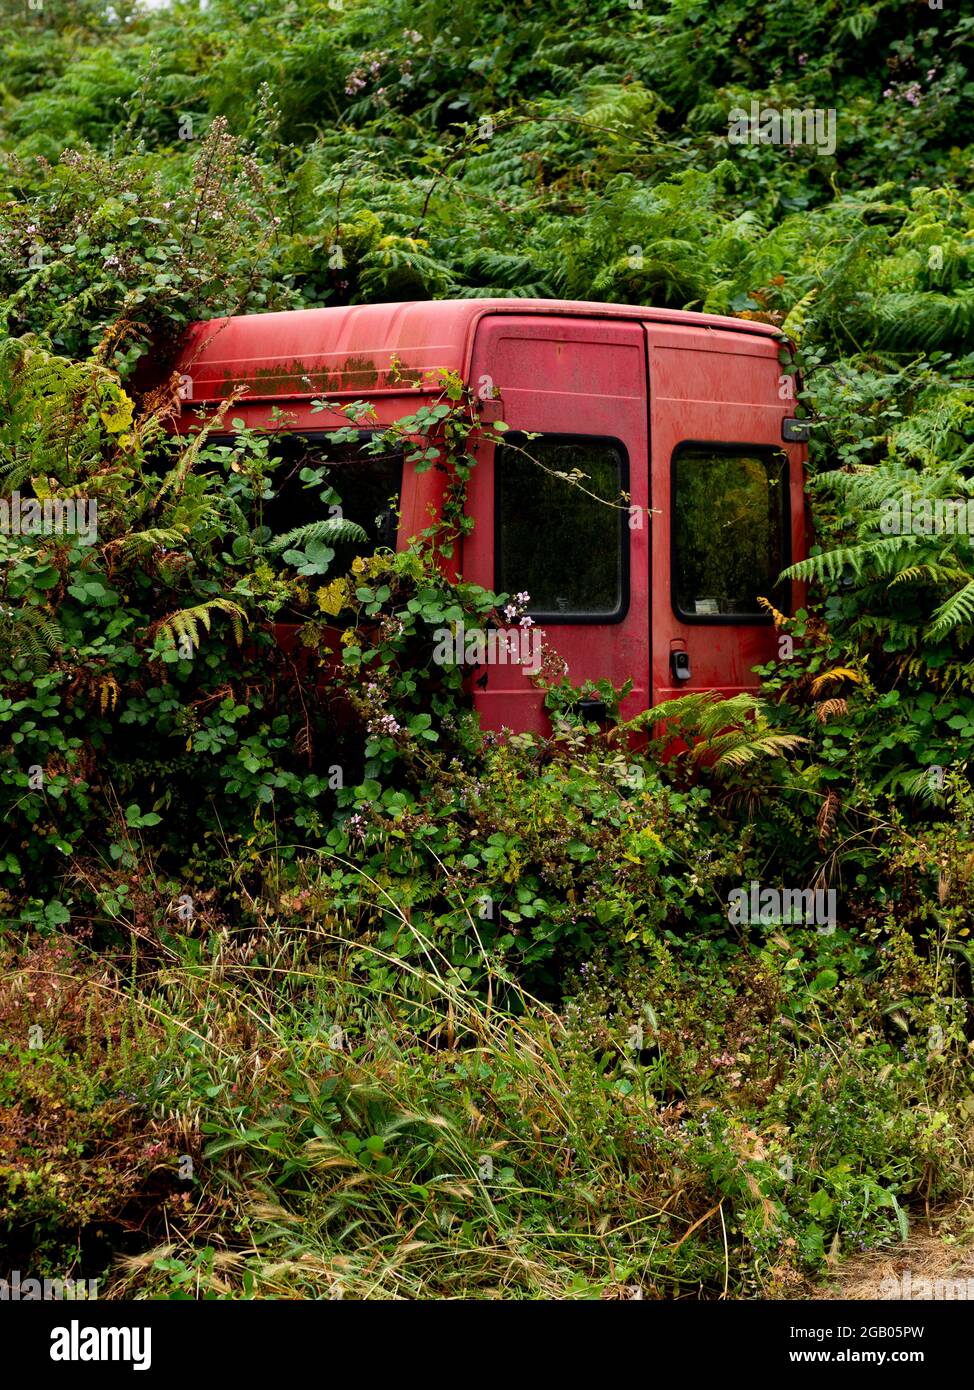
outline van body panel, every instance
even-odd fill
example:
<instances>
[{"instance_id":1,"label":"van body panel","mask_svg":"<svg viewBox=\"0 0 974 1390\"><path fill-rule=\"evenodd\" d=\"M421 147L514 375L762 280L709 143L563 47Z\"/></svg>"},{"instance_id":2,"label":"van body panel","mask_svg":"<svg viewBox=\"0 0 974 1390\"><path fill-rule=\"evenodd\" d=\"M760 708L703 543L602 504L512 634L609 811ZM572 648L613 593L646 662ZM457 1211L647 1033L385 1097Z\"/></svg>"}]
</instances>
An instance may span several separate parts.
<instances>
[{"instance_id":1,"label":"van body panel","mask_svg":"<svg viewBox=\"0 0 974 1390\"><path fill-rule=\"evenodd\" d=\"M301 400L324 396L335 398L395 394L414 384L435 389L440 371L453 371L467 378L478 325L485 317L506 315L683 324L732 329L738 342L780 336L769 325L715 316L628 306L566 301L473 299L297 310L236 316L193 324L187 332L175 369L184 380L184 399L197 402L222 400L237 386L245 385L251 398Z\"/></svg>"}]
</instances>

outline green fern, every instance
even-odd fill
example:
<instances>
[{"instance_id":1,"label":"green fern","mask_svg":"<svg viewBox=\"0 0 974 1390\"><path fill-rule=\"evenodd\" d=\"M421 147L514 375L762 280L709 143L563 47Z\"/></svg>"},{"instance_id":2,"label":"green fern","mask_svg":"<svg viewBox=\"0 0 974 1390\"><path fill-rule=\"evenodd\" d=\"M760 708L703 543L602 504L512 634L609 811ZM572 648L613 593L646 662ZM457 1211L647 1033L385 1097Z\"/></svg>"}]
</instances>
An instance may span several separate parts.
<instances>
[{"instance_id":1,"label":"green fern","mask_svg":"<svg viewBox=\"0 0 974 1390\"><path fill-rule=\"evenodd\" d=\"M275 552L304 547L313 542L338 543L363 543L367 541L367 534L361 526L345 518L331 517L324 520L306 524L281 535L275 536L269 543L268 548Z\"/></svg>"},{"instance_id":2,"label":"green fern","mask_svg":"<svg viewBox=\"0 0 974 1390\"><path fill-rule=\"evenodd\" d=\"M783 757L809 741L803 736L773 732L764 713L764 702L747 692L723 699L717 691L697 692L663 702L642 713L620 728L634 732L660 724L673 725L666 737L676 732L692 745L689 754L690 761L699 766L708 766L720 777L761 759Z\"/></svg>"},{"instance_id":3,"label":"green fern","mask_svg":"<svg viewBox=\"0 0 974 1390\"><path fill-rule=\"evenodd\" d=\"M107 390L119 391L117 375L93 360L75 362L46 350L34 335L0 341L0 397L4 404L0 416L0 476L7 487L18 488L34 477L55 477L68 486L99 461L103 425L99 414Z\"/></svg>"},{"instance_id":4,"label":"green fern","mask_svg":"<svg viewBox=\"0 0 974 1390\"><path fill-rule=\"evenodd\" d=\"M950 348L967 348L974 337L974 289L966 289L950 295L921 292L892 293L875 299L866 306L869 317L861 324L864 331L871 332L877 346L906 350L921 349L927 351Z\"/></svg>"},{"instance_id":5,"label":"green fern","mask_svg":"<svg viewBox=\"0 0 974 1390\"><path fill-rule=\"evenodd\" d=\"M0 643L9 662L24 660L36 671L49 668L51 659L60 655L63 647L63 635L59 623L49 614L33 605L4 611L0 616Z\"/></svg>"},{"instance_id":6,"label":"green fern","mask_svg":"<svg viewBox=\"0 0 974 1390\"><path fill-rule=\"evenodd\" d=\"M971 579L964 587L953 594L937 609L927 629L927 635L934 640L941 638L957 628L974 626L974 579Z\"/></svg>"},{"instance_id":7,"label":"green fern","mask_svg":"<svg viewBox=\"0 0 974 1390\"><path fill-rule=\"evenodd\" d=\"M896 557L909 549L911 537L896 535L874 539L855 546L841 546L796 563L784 570L782 577L803 581L815 580L822 583L839 579L849 570L857 577L871 571L885 573L894 567Z\"/></svg>"},{"instance_id":8,"label":"green fern","mask_svg":"<svg viewBox=\"0 0 974 1390\"><path fill-rule=\"evenodd\" d=\"M195 650L199 649L201 627L209 634L214 613L222 612L230 618L234 637L238 645L242 644L244 624L249 620L245 610L231 600L220 597L188 609L178 610L155 624L153 630L159 636L169 639L172 645L177 647L187 642Z\"/></svg>"},{"instance_id":9,"label":"green fern","mask_svg":"<svg viewBox=\"0 0 974 1390\"><path fill-rule=\"evenodd\" d=\"M174 550L184 548L187 542L187 533L184 529L172 527L156 527L126 534L114 543L125 560L129 561L158 549Z\"/></svg>"},{"instance_id":10,"label":"green fern","mask_svg":"<svg viewBox=\"0 0 974 1390\"><path fill-rule=\"evenodd\" d=\"M813 287L794 304L786 316L781 326L781 330L784 336L797 343L801 342L810 313L819 292L818 287Z\"/></svg>"}]
</instances>

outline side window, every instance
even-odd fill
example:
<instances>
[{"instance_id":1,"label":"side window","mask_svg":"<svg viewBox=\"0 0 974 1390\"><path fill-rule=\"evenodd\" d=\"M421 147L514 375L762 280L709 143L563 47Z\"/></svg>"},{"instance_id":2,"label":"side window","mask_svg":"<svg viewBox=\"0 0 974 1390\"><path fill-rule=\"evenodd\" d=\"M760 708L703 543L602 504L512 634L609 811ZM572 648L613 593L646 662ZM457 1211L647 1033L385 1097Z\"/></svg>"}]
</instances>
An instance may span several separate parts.
<instances>
[{"instance_id":1,"label":"side window","mask_svg":"<svg viewBox=\"0 0 974 1390\"><path fill-rule=\"evenodd\" d=\"M780 608L790 606L789 586L775 583L788 562L789 478L787 457L782 451L741 446L688 445L679 447L674 456L672 482L673 508L672 564L673 605L678 616L693 621L728 619L746 621L766 617L756 601L759 596L767 597Z\"/></svg>"},{"instance_id":2,"label":"side window","mask_svg":"<svg viewBox=\"0 0 974 1390\"><path fill-rule=\"evenodd\" d=\"M333 444L328 440L294 434L277 437L268 451L276 466L269 482L275 496L263 504L263 521L277 536L330 516L342 516L365 529L367 541L328 543L335 553L328 572L335 576L345 573L356 556L372 554L379 546L396 546L403 464L401 451L375 455L363 452L368 436L360 442Z\"/></svg>"},{"instance_id":3,"label":"side window","mask_svg":"<svg viewBox=\"0 0 974 1390\"><path fill-rule=\"evenodd\" d=\"M628 461L623 445L614 440L547 437L498 445L495 454L495 590L514 594L526 591L530 596L529 610L537 620L612 622L624 618L628 603L628 509L621 496L628 488Z\"/></svg>"}]
</instances>

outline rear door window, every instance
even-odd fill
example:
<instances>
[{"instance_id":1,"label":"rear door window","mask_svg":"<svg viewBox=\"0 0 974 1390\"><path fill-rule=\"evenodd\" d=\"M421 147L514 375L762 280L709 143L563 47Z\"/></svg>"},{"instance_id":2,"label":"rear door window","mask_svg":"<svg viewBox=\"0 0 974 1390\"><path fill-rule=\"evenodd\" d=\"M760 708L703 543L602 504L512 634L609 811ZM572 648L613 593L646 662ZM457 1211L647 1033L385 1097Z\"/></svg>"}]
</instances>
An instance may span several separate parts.
<instances>
[{"instance_id":1,"label":"rear door window","mask_svg":"<svg viewBox=\"0 0 974 1390\"><path fill-rule=\"evenodd\" d=\"M672 480L672 577L673 605L677 616L688 622L741 622L770 620L756 600L762 595L786 612L790 606L790 585L777 583L779 573L789 564L789 475L787 454L779 450L733 445L692 445L683 445L674 454Z\"/></svg>"},{"instance_id":2,"label":"rear door window","mask_svg":"<svg viewBox=\"0 0 974 1390\"><path fill-rule=\"evenodd\" d=\"M518 436L495 450L495 587L498 592L530 594L530 615L546 622L620 622L628 607L628 507L623 499L628 487L628 457L619 440L550 436L522 441Z\"/></svg>"}]
</instances>

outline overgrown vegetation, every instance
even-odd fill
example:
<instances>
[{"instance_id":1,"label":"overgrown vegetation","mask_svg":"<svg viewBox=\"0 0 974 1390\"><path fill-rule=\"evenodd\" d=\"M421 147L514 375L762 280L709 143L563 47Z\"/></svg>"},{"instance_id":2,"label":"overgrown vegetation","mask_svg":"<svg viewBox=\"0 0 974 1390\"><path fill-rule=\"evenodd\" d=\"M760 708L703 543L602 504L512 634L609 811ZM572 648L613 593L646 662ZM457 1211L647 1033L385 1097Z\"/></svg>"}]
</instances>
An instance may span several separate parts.
<instances>
[{"instance_id":1,"label":"overgrown vegetation","mask_svg":"<svg viewBox=\"0 0 974 1390\"><path fill-rule=\"evenodd\" d=\"M0 207L0 492L98 502L98 538L0 534L1 937L0 1228L10 1267L102 1278L102 1294L180 1297L627 1297L779 1297L847 1251L895 1243L931 1203L969 1195L974 1114L970 1014L974 885L974 552L969 531L883 529L887 501L974 498L974 201L971 189L971 19L909 3L713 3L470 5L215 0L142 14L125 0L48 0L37 10L6 0L0 138L7 191ZM813 420L810 492L819 546L794 575L812 581L808 608L775 618L784 643L755 700L691 697L630 726L585 726L557 661L542 667L552 737L483 735L458 669L432 663L432 633L446 623L489 621L513 600L443 576L466 526L462 504L478 404L457 379L370 446L449 473L448 505L407 550L338 563L353 523L316 522L279 536L268 523L282 470L267 436L235 426L234 400L191 438L168 433L176 393L165 372L186 323L226 312L417 298L484 295L559 296L703 309L772 321L798 342L802 409ZM727 144L729 109L765 105L836 109L837 151ZM755 881L836 889L841 905L834 933L785 919L729 922L728 891ZM335 449L349 446L368 408L321 405ZM664 714L694 752L667 758L652 725ZM273 623L297 613L298 637L281 647Z\"/></svg>"}]
</instances>

